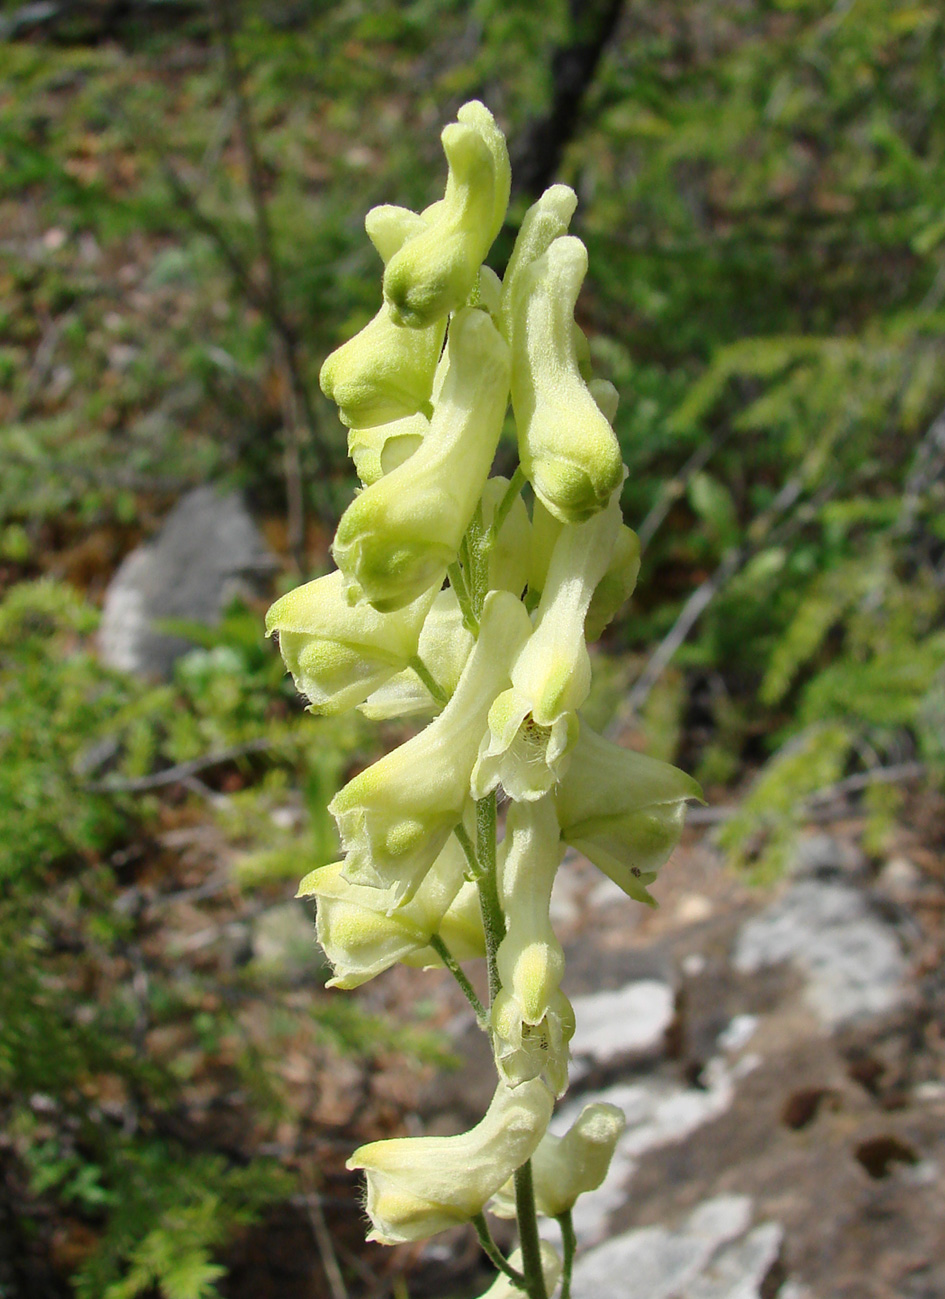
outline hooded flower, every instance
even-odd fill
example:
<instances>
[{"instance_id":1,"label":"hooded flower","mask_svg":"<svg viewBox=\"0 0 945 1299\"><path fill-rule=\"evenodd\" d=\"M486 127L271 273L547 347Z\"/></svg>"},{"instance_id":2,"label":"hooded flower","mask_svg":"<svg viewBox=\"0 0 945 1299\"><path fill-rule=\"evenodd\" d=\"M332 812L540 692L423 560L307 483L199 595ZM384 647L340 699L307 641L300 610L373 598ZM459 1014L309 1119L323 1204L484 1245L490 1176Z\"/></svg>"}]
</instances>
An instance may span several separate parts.
<instances>
[{"instance_id":1,"label":"hooded flower","mask_svg":"<svg viewBox=\"0 0 945 1299\"><path fill-rule=\"evenodd\" d=\"M582 724L571 766L554 794L563 838L608 875L628 896L652 906L657 905L647 890L675 846L682 831L687 799L702 800L699 783L674 766L613 744Z\"/></svg>"},{"instance_id":2,"label":"hooded flower","mask_svg":"<svg viewBox=\"0 0 945 1299\"><path fill-rule=\"evenodd\" d=\"M280 651L299 691L309 699L313 711L335 714L362 702L383 683L404 668L417 651L421 630L433 602L434 591L426 592L409 605L393 613L381 614L370 608L352 609L345 598L343 575L338 571L293 589L273 604L266 615L266 635L279 634Z\"/></svg>"},{"instance_id":3,"label":"hooded flower","mask_svg":"<svg viewBox=\"0 0 945 1299\"><path fill-rule=\"evenodd\" d=\"M484 604L478 641L471 653L450 702L426 729L355 777L333 799L329 808L336 820L347 856L343 874L351 883L392 890L397 904L410 899L461 817L468 798L470 775L491 702L507 682L510 662L528 634L530 624L522 606L509 592L490 592Z\"/></svg>"},{"instance_id":4,"label":"hooded flower","mask_svg":"<svg viewBox=\"0 0 945 1299\"><path fill-rule=\"evenodd\" d=\"M519 437L519 451L523 471L546 508L565 523L580 523L605 507L624 474L617 438L581 376L574 331L573 311L588 264L585 246L571 235L553 241L545 254L528 264L518 276L512 302L512 400Z\"/></svg>"},{"instance_id":5,"label":"hooded flower","mask_svg":"<svg viewBox=\"0 0 945 1299\"><path fill-rule=\"evenodd\" d=\"M562 529L556 541L538 609L536 628L514 664L511 675L512 688L498 697L489 712L489 734L484 738L472 783L474 796L481 797L500 783L513 800L537 799L548 791L565 770L564 760L578 737L577 709L583 705L590 689L591 669L585 641L584 620L595 590L607 570L621 518L616 493L608 508L582 524Z\"/></svg>"},{"instance_id":6,"label":"hooded flower","mask_svg":"<svg viewBox=\"0 0 945 1299\"><path fill-rule=\"evenodd\" d=\"M550 922L550 896L562 849L553 799L549 796L535 802L510 805L498 862L499 891L508 929L495 954L501 985L493 1007L494 1046L498 1070L510 1087L541 1075L558 1095L567 1085L568 1043L573 1032L573 1010L558 988L564 971L564 955Z\"/></svg>"},{"instance_id":7,"label":"hooded flower","mask_svg":"<svg viewBox=\"0 0 945 1299\"><path fill-rule=\"evenodd\" d=\"M558 1217L571 1210L580 1195L598 1188L604 1181L618 1140L627 1125L623 1110L609 1103L595 1102L587 1106L562 1138L546 1133L532 1158L533 1185L538 1212L549 1217ZM496 1196L491 1208L498 1217L515 1217L514 1185L509 1181Z\"/></svg>"},{"instance_id":8,"label":"hooded flower","mask_svg":"<svg viewBox=\"0 0 945 1299\"><path fill-rule=\"evenodd\" d=\"M417 650L417 657L432 677L442 698L435 697L413 667L393 676L359 707L363 715L375 721L399 717L437 714L453 693L473 646L474 638L463 622L462 613L455 593L450 586L438 592L421 630Z\"/></svg>"},{"instance_id":9,"label":"hooded flower","mask_svg":"<svg viewBox=\"0 0 945 1299\"><path fill-rule=\"evenodd\" d=\"M476 890L464 882L465 858L457 841L450 838L410 902L394 908L388 892L348 883L342 875L343 861L319 868L302 879L297 896L317 899L316 936L335 973L327 987L355 988L401 961L440 964L440 959L429 946L432 936L440 934L458 960L484 955L484 941L476 897L476 911L470 914L470 896ZM451 922L450 911L457 908Z\"/></svg>"},{"instance_id":10,"label":"hooded flower","mask_svg":"<svg viewBox=\"0 0 945 1299\"><path fill-rule=\"evenodd\" d=\"M469 307L453 317L448 340L448 369L427 435L409 459L364 490L349 506L339 523L333 547L334 558L349 581L349 598L366 600L381 611L391 611L413 601L432 586L439 587L448 565L454 561L481 495L493 459L507 404L509 364L507 347L486 313Z\"/></svg>"},{"instance_id":11,"label":"hooded flower","mask_svg":"<svg viewBox=\"0 0 945 1299\"><path fill-rule=\"evenodd\" d=\"M457 122L445 127L441 137L449 168L445 197L422 214L426 227L407 241L388 262L384 278L384 295L393 321L412 330L424 328L465 304L474 287L481 265L502 224L509 198L510 170L505 139L487 108L476 100L459 109Z\"/></svg>"},{"instance_id":12,"label":"hooded flower","mask_svg":"<svg viewBox=\"0 0 945 1299\"><path fill-rule=\"evenodd\" d=\"M428 414L435 372L442 350L446 319L431 321L426 329L404 330L395 323L385 305L360 332L333 352L323 364L319 379L324 394L338 405L342 423L359 431L421 413ZM385 264L405 242L427 228L422 217L405 209L387 206L370 211L364 224Z\"/></svg>"},{"instance_id":13,"label":"hooded flower","mask_svg":"<svg viewBox=\"0 0 945 1299\"><path fill-rule=\"evenodd\" d=\"M346 1167L365 1170L367 1183L367 1211L374 1228L368 1238L388 1245L424 1239L457 1224L467 1222L480 1213L489 1199L533 1153L548 1125L554 1099L544 1084L536 1080L512 1091L500 1083L484 1118L468 1132L448 1137L412 1137L375 1142L358 1148Z\"/></svg>"}]
</instances>

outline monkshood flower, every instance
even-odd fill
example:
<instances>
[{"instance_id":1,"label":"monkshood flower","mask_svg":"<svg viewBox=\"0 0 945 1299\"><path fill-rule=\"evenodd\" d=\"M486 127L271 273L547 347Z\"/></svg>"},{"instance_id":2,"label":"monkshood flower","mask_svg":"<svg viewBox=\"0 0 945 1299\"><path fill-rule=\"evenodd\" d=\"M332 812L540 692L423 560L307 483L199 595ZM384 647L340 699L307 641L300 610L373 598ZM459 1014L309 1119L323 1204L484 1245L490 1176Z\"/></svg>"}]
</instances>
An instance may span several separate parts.
<instances>
[{"instance_id":1,"label":"monkshood flower","mask_svg":"<svg viewBox=\"0 0 945 1299\"><path fill-rule=\"evenodd\" d=\"M394 321L385 305L356 336L335 350L324 362L319 377L322 392L339 406L339 416L345 425L361 430L420 413L428 414L435 373L442 349L447 318L432 320L426 329L403 330ZM364 223L385 264L410 237L427 228L422 217L407 210L390 206L371 210Z\"/></svg>"},{"instance_id":2,"label":"monkshood flower","mask_svg":"<svg viewBox=\"0 0 945 1299\"><path fill-rule=\"evenodd\" d=\"M532 1155L546 1129L552 1112L553 1098L547 1087L537 1080L511 1091L500 1083L484 1118L468 1132L448 1137L409 1137L375 1142L358 1148L347 1164L347 1168L365 1170L367 1183L366 1209L374 1228L367 1238L388 1245L423 1239L476 1216L500 1187Z\"/></svg>"},{"instance_id":3,"label":"monkshood flower","mask_svg":"<svg viewBox=\"0 0 945 1299\"><path fill-rule=\"evenodd\" d=\"M625 474L615 434L581 375L575 340L573 311L587 267L587 252L580 240L565 235L552 242L546 253L524 267L517 279L512 305L512 402L518 431L521 466L539 498L553 515L567 523L580 523L604 508Z\"/></svg>"},{"instance_id":4,"label":"monkshood flower","mask_svg":"<svg viewBox=\"0 0 945 1299\"><path fill-rule=\"evenodd\" d=\"M349 581L349 598L363 598L383 612L401 608L441 582L448 566L455 560L483 490L496 449L508 400L509 362L508 348L487 313L468 307L452 318L447 346L448 369L428 432L418 449L404 463L369 486L349 506L339 523L333 547L334 559Z\"/></svg>"},{"instance_id":5,"label":"monkshood flower","mask_svg":"<svg viewBox=\"0 0 945 1299\"><path fill-rule=\"evenodd\" d=\"M547 1294L552 1295L562 1273L562 1262L558 1254L548 1242L540 1241L541 1265ZM523 1291L507 1276L500 1273L488 1290L479 1299L521 1299ZM509 1256L508 1263L517 1271L521 1271L523 1264L521 1250L516 1250Z\"/></svg>"},{"instance_id":6,"label":"monkshood flower","mask_svg":"<svg viewBox=\"0 0 945 1299\"><path fill-rule=\"evenodd\" d=\"M558 989L564 970L564 954L551 925L549 912L552 886L563 849L553 799L548 796L536 802L511 804L507 816L505 837L499 853L498 880L500 898L507 921L507 931L497 950L496 960L502 986L493 1005L493 1041L498 1071L510 1087L541 1075L558 1095L567 1085L568 1042L573 1030L573 1010Z\"/></svg>"},{"instance_id":7,"label":"monkshood flower","mask_svg":"<svg viewBox=\"0 0 945 1299\"><path fill-rule=\"evenodd\" d=\"M586 1106L563 1138L546 1133L532 1158L533 1185L538 1212L549 1217L558 1217L571 1210L580 1195L598 1188L603 1182L609 1168L617 1142L627 1124L624 1112L612 1103L596 1102ZM508 1218L515 1216L514 1188L510 1181L501 1189L490 1207L497 1216Z\"/></svg>"},{"instance_id":8,"label":"monkshood flower","mask_svg":"<svg viewBox=\"0 0 945 1299\"><path fill-rule=\"evenodd\" d=\"M422 627L434 600L434 591L426 592L409 605L393 613L380 614L370 607L354 610L347 602L343 575L337 571L288 592L271 606L266 616L266 635L279 634L280 651L300 693L307 697L314 712L337 713L361 703L382 684L403 668L417 652Z\"/></svg>"},{"instance_id":9,"label":"monkshood flower","mask_svg":"<svg viewBox=\"0 0 945 1299\"><path fill-rule=\"evenodd\" d=\"M647 890L680 838L688 799L702 800L701 788L694 779L669 764L611 743L582 722L571 765L554 793L562 838L594 863L629 896L654 907L656 903Z\"/></svg>"},{"instance_id":10,"label":"monkshood flower","mask_svg":"<svg viewBox=\"0 0 945 1299\"><path fill-rule=\"evenodd\" d=\"M509 592L489 592L484 603L479 634L450 702L427 728L354 778L338 792L328 808L336 820L346 854L344 876L350 883L391 890L396 904L410 899L462 817L468 798L470 776L490 705L496 694L507 684L511 662L531 629L522 604Z\"/></svg>"},{"instance_id":11,"label":"monkshood flower","mask_svg":"<svg viewBox=\"0 0 945 1299\"><path fill-rule=\"evenodd\" d=\"M578 736L577 710L585 703L590 688L591 668L585 640L585 617L597 587L607 570L620 525L620 510L616 491L608 507L583 524L563 528L556 540L539 606L535 630L512 667L512 688L497 697L489 713L489 732L484 738L472 780L473 795L479 799L500 783L513 800L530 800L542 797L563 774L566 759Z\"/></svg>"},{"instance_id":12,"label":"monkshood flower","mask_svg":"<svg viewBox=\"0 0 945 1299\"><path fill-rule=\"evenodd\" d=\"M444 128L441 138L449 169L444 198L423 213L424 229L407 240L387 264L384 277L384 295L392 320L412 331L429 325L465 304L475 285L481 265L502 224L509 199L510 171L506 143L491 114L480 102L472 101L458 110L458 121Z\"/></svg>"},{"instance_id":13,"label":"monkshood flower","mask_svg":"<svg viewBox=\"0 0 945 1299\"><path fill-rule=\"evenodd\" d=\"M316 898L316 936L335 973L327 987L356 988L401 961L433 966L442 962L429 945L431 938L439 934L457 960L484 955L484 941L475 887L464 882L466 860L458 843L450 839L410 901L394 909L386 891L351 884L342 877L343 861L312 870L301 882L297 896Z\"/></svg>"}]
</instances>

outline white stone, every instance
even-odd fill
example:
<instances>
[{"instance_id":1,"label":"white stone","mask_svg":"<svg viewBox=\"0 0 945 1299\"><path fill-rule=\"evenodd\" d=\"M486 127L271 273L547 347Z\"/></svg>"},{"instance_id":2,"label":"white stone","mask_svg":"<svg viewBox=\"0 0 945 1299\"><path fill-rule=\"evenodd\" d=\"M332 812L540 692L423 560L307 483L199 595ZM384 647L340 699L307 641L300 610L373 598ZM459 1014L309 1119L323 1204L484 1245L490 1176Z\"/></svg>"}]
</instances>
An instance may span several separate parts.
<instances>
[{"instance_id":1,"label":"white stone","mask_svg":"<svg viewBox=\"0 0 945 1299\"><path fill-rule=\"evenodd\" d=\"M620 1299L681 1299L691 1293L691 1289L719 1249L744 1233L750 1219L751 1201L747 1196L721 1196L699 1205L678 1231L672 1231L662 1226L636 1229L607 1241L579 1257L575 1265L572 1288L573 1299L592 1299L619 1294ZM619 1276L620 1290L615 1292L614 1281Z\"/></svg>"},{"instance_id":2,"label":"white stone","mask_svg":"<svg viewBox=\"0 0 945 1299\"><path fill-rule=\"evenodd\" d=\"M744 926L737 938L733 965L746 973L790 959L805 974L807 1002L826 1025L832 1027L848 1021L887 1012L898 1004L903 994L907 966L895 930L872 914L861 892L845 884L803 880L792 886L780 899Z\"/></svg>"},{"instance_id":3,"label":"white stone","mask_svg":"<svg viewBox=\"0 0 945 1299\"><path fill-rule=\"evenodd\" d=\"M624 1056L654 1051L660 1048L674 1014L674 994L670 985L658 980L646 979L632 982L617 990L605 991L573 998L577 1026L571 1045L573 1061L571 1075L573 1081L585 1075L592 1066L605 1065Z\"/></svg>"}]
</instances>

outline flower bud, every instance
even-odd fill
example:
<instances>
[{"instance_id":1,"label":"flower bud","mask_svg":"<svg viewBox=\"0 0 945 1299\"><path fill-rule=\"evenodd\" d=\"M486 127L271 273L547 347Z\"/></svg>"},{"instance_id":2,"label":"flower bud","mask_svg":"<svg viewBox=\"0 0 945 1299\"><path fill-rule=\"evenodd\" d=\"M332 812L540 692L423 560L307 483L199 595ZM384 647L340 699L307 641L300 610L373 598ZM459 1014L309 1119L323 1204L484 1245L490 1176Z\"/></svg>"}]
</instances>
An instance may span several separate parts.
<instances>
[{"instance_id":1,"label":"flower bud","mask_svg":"<svg viewBox=\"0 0 945 1299\"><path fill-rule=\"evenodd\" d=\"M396 613L381 614L370 608L352 610L345 597L343 575L336 571L287 593L270 607L266 619L267 636L278 631L280 651L300 693L308 698L313 712L337 713L363 702L369 695L408 663L416 652L421 631L435 594L429 591Z\"/></svg>"},{"instance_id":2,"label":"flower bud","mask_svg":"<svg viewBox=\"0 0 945 1299\"><path fill-rule=\"evenodd\" d=\"M657 905L647 889L677 843L682 830L687 799L701 800L700 785L678 768L611 743L582 723L571 765L556 790L556 805L563 839L594 863L631 897L652 906Z\"/></svg>"},{"instance_id":3,"label":"flower bud","mask_svg":"<svg viewBox=\"0 0 945 1299\"><path fill-rule=\"evenodd\" d=\"M540 1241L541 1264L547 1294L552 1296L562 1272L562 1262L558 1254L548 1242ZM507 1276L500 1273L487 1291L479 1299L522 1299L522 1290ZM516 1250L509 1256L508 1263L520 1273L523 1266L521 1250Z\"/></svg>"},{"instance_id":4,"label":"flower bud","mask_svg":"<svg viewBox=\"0 0 945 1299\"><path fill-rule=\"evenodd\" d=\"M636 533L625 525L621 524L607 570L596 587L585 618L584 632L587 642L593 642L598 638L635 589L640 567L640 544Z\"/></svg>"},{"instance_id":5,"label":"flower bud","mask_svg":"<svg viewBox=\"0 0 945 1299\"><path fill-rule=\"evenodd\" d=\"M457 1224L467 1222L480 1213L489 1199L534 1152L547 1126L554 1103L550 1091L538 1080L511 1091L500 1083L484 1118L468 1132L448 1137L413 1137L374 1142L359 1148L347 1163L348 1169L364 1169L367 1182L367 1212L374 1227L368 1238L389 1245L424 1239Z\"/></svg>"},{"instance_id":6,"label":"flower bud","mask_svg":"<svg viewBox=\"0 0 945 1299\"><path fill-rule=\"evenodd\" d=\"M351 884L342 877L343 861L311 871L300 884L297 896L317 898L316 936L335 973L327 986L349 989L359 986L397 963L422 953L430 958L422 963L438 963L439 959L428 946L432 937L440 932L448 912L464 885L465 857L457 841L450 838L410 902L394 909L390 894L382 890ZM483 954L484 946L480 921L478 946L473 940L472 951L454 952L458 959Z\"/></svg>"},{"instance_id":7,"label":"flower bud","mask_svg":"<svg viewBox=\"0 0 945 1299\"><path fill-rule=\"evenodd\" d=\"M349 506L339 523L333 547L334 558L350 583L349 598L360 595L377 609L388 612L412 601L432 586L439 586L449 564L454 561L487 480L507 405L509 364L507 347L486 313L470 308L457 313L451 324L448 343L448 369L427 436L408 460L364 490Z\"/></svg>"},{"instance_id":8,"label":"flower bud","mask_svg":"<svg viewBox=\"0 0 945 1299\"><path fill-rule=\"evenodd\" d=\"M451 699L440 715L423 731L355 777L337 793L328 808L336 820L347 857L343 874L351 883L392 890L397 904L410 899L462 816L468 797L470 775L491 702L507 682L510 663L528 634L530 624L521 603L508 592L489 592L484 603L479 635Z\"/></svg>"},{"instance_id":9,"label":"flower bud","mask_svg":"<svg viewBox=\"0 0 945 1299\"><path fill-rule=\"evenodd\" d=\"M580 374L573 328L573 311L588 264L585 245L570 235L555 240L544 254L521 271L512 304L512 400L518 432L522 470L549 511L566 523L580 523L603 508L621 482L624 473L618 441Z\"/></svg>"},{"instance_id":10,"label":"flower bud","mask_svg":"<svg viewBox=\"0 0 945 1299\"><path fill-rule=\"evenodd\" d=\"M608 508L580 525L564 528L556 541L538 611L536 628L512 667L512 688L498 697L489 712L489 733L483 740L472 781L474 797L481 797L500 783L513 800L541 798L564 771L564 761L578 736L577 709L584 704L590 687L591 669L584 636L585 617L596 587L606 571L621 521L616 492Z\"/></svg>"},{"instance_id":11,"label":"flower bud","mask_svg":"<svg viewBox=\"0 0 945 1299\"><path fill-rule=\"evenodd\" d=\"M586 1106L578 1118L562 1138L546 1133L532 1158L533 1185L538 1212L549 1217L558 1217L571 1210L581 1194L597 1189L604 1181L618 1141L627 1124L623 1111L613 1104L596 1102ZM490 1208L498 1217L515 1217L514 1186L510 1181L501 1189Z\"/></svg>"},{"instance_id":12,"label":"flower bud","mask_svg":"<svg viewBox=\"0 0 945 1299\"><path fill-rule=\"evenodd\" d=\"M502 223L508 201L510 174L506 142L487 109L475 100L459 110L457 122L444 128L441 138L449 169L444 199L424 213L425 229L408 240L387 264L384 277L384 295L394 322L414 330L426 327L465 304L474 287L480 267Z\"/></svg>"}]
</instances>

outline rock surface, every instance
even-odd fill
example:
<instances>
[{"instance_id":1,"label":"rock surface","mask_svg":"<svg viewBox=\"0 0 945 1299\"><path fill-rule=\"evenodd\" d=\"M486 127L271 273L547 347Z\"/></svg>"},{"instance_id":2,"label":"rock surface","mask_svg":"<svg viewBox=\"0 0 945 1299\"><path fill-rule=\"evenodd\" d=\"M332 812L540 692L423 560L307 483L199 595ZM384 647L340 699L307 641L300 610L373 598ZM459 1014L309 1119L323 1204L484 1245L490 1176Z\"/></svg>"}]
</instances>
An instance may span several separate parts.
<instances>
[{"instance_id":1,"label":"rock surface","mask_svg":"<svg viewBox=\"0 0 945 1299\"><path fill-rule=\"evenodd\" d=\"M660 881L660 909L654 913L600 889L600 878L587 863L570 861L558 896L568 967L564 987L579 1011L571 1086L551 1124L559 1136L590 1101L614 1102L624 1110L628 1122L604 1184L578 1201L573 1215L579 1244L572 1299L945 1299L945 1090L940 1081L945 1046L938 1000L943 979L918 976L920 929L903 915L892 889L896 872L871 873L864 855L821 834L797 869L774 890L751 891L727 873L708 844L681 849ZM475 1120L476 1109L459 1109L473 1088L479 1114L490 1096L495 1076L481 1035L473 1031L456 1039L470 1066L452 1081L439 1079L428 1108L438 1131L455 1131ZM557 1224L545 1222L542 1234L557 1244Z\"/></svg>"},{"instance_id":2,"label":"rock surface","mask_svg":"<svg viewBox=\"0 0 945 1299\"><path fill-rule=\"evenodd\" d=\"M222 494L212 487L201 487L186 494L171 512L156 538L128 555L108 587L99 635L101 659L111 666L142 675L167 679L177 658L194 647L188 639L163 633L154 625L167 618L214 625L230 599L252 590L256 582L268 575L278 566L237 493Z\"/></svg>"}]
</instances>

